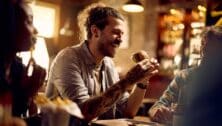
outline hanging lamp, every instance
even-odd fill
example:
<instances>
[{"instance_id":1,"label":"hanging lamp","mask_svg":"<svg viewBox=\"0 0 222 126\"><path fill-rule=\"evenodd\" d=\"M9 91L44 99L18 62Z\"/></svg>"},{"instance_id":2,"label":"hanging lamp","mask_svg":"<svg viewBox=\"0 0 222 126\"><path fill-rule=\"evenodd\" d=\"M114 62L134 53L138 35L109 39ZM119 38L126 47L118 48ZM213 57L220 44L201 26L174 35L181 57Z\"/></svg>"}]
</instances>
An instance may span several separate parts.
<instances>
[{"instance_id":1,"label":"hanging lamp","mask_svg":"<svg viewBox=\"0 0 222 126\"><path fill-rule=\"evenodd\" d=\"M125 3L122 7L123 10L127 12L136 13L145 11L144 10L144 8L142 4L137 0L129 0L129 1Z\"/></svg>"}]
</instances>

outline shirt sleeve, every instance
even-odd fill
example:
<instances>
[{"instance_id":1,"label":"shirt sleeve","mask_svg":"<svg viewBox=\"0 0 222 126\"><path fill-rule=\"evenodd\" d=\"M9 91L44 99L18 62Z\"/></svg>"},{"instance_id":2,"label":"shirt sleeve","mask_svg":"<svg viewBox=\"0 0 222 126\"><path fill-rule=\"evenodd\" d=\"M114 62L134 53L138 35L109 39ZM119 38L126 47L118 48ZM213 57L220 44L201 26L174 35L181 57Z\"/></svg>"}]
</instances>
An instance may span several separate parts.
<instances>
[{"instance_id":1,"label":"shirt sleeve","mask_svg":"<svg viewBox=\"0 0 222 126\"><path fill-rule=\"evenodd\" d=\"M149 114L152 115L154 115L155 111L162 106L166 106L167 107L171 106L171 103L177 102L179 93L179 91L181 87L184 83L185 75L184 77L184 73L183 71L181 72L174 77L174 78L169 85L160 98L149 110Z\"/></svg>"},{"instance_id":2,"label":"shirt sleeve","mask_svg":"<svg viewBox=\"0 0 222 126\"><path fill-rule=\"evenodd\" d=\"M51 69L50 73L52 77L49 76L49 83L51 82L55 86L59 93L62 97L66 97L72 100L78 104L80 104L90 98L87 87L85 85L83 80L81 76L81 72L80 65L78 65L78 61L77 57L73 56L74 55L72 50L66 50L66 52L63 52L57 57L52 66Z\"/></svg>"}]
</instances>

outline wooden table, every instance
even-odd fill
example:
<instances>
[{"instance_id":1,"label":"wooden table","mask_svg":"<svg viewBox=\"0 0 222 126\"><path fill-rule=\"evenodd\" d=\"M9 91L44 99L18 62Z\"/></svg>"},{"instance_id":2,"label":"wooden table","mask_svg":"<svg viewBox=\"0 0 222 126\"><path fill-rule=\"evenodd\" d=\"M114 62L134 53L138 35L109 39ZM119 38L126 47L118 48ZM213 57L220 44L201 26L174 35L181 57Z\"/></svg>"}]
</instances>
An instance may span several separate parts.
<instances>
[{"instance_id":1,"label":"wooden table","mask_svg":"<svg viewBox=\"0 0 222 126\"><path fill-rule=\"evenodd\" d=\"M163 126L165 125L154 122L150 121L149 117L139 116L137 116L133 119L116 119L102 120L98 120L91 122L90 126Z\"/></svg>"}]
</instances>

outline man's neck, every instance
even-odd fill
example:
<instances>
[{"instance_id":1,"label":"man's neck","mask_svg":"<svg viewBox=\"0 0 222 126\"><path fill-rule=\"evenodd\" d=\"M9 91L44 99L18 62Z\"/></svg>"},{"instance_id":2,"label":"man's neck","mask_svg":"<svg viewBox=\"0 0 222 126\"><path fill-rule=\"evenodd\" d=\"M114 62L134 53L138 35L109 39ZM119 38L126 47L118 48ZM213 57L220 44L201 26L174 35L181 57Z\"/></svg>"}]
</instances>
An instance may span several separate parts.
<instances>
[{"instance_id":1,"label":"man's neck","mask_svg":"<svg viewBox=\"0 0 222 126\"><path fill-rule=\"evenodd\" d=\"M101 62L104 57L98 50L96 44L96 42L92 40L88 40L88 47L95 60L97 65Z\"/></svg>"}]
</instances>

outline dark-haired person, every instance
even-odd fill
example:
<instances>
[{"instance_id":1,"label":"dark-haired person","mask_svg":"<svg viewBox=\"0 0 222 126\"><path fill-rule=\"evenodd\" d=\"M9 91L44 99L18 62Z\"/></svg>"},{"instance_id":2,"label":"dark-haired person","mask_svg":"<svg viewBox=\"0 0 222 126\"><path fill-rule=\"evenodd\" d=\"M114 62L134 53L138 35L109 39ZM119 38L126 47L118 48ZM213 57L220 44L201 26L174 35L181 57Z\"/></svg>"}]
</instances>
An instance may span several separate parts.
<instances>
[{"instance_id":1,"label":"dark-haired person","mask_svg":"<svg viewBox=\"0 0 222 126\"><path fill-rule=\"evenodd\" d=\"M191 86L187 88L190 90L187 90L188 96L188 103L189 103L186 110L184 114L184 118L183 125L181 126L198 126L196 125L206 126L213 125L211 126L222 125L222 118L221 114L222 112L221 108L222 102L221 96L222 97L221 93L222 85L221 73L222 67L221 62L222 64L222 55L221 51L222 47L222 26L210 26L206 31L204 35L203 44L206 46L203 46L203 57L201 63L201 64L198 68L196 74L195 72L194 78L191 82Z\"/></svg>"},{"instance_id":2,"label":"dark-haired person","mask_svg":"<svg viewBox=\"0 0 222 126\"><path fill-rule=\"evenodd\" d=\"M186 112L190 114L187 114L185 120L185 125L210 125L209 122L210 118L218 118L214 116L208 116L211 114L213 115L212 111L206 105L212 106L210 100L214 100L214 102L218 101L213 98L208 100L203 100L208 98L206 97L211 97L210 92L215 85L215 83L220 83L220 77L221 63L222 59L220 51L222 48L222 42L221 44L222 36L222 26L210 26L212 27L207 27L204 31L202 35L201 46L201 62L199 66L191 68L185 69L178 73L171 82L160 98L149 110L149 115L153 121L164 123L172 123L173 115L174 111L172 111L171 105L175 103L179 104L178 103L180 99L179 95L182 88L186 87L185 94L181 97L186 97L186 104L194 104L190 106L195 108L189 109L193 111ZM203 99L198 99L197 95L202 95L201 91L207 91L209 95L205 94L206 98L202 97ZM207 119L201 119L201 118L211 117ZM196 99L200 100L198 104ZM191 121L186 120L187 117ZM193 106L195 105L199 104L199 106ZM216 109L213 106L212 109ZM216 115L219 113L213 113ZM205 110L203 109L205 106ZM199 121L195 120L199 119ZM210 111L206 110L209 109Z\"/></svg>"},{"instance_id":3,"label":"dark-haired person","mask_svg":"<svg viewBox=\"0 0 222 126\"><path fill-rule=\"evenodd\" d=\"M29 106L30 101L35 94L36 94L38 89L40 85L39 82L43 82L45 74L43 69L43 76L41 75L35 78L40 78L43 80L31 80L27 75L27 67L22 64L21 58L17 57L16 53L23 51L29 51L31 47L35 44L35 37L37 33L36 29L33 25L33 14L31 9L28 5L27 1L23 0L2 0L0 3L0 15L2 18L0 24L1 30L3 31L0 36L1 40L0 53L0 105L3 109L3 111L9 115L15 116L20 118L25 115ZM13 121L8 120L12 123Z\"/></svg>"},{"instance_id":4,"label":"dark-haired person","mask_svg":"<svg viewBox=\"0 0 222 126\"><path fill-rule=\"evenodd\" d=\"M83 114L88 121L98 117L100 119L106 119L126 117L132 117L136 114L142 100L146 92L147 82L142 79L148 78L157 72L158 64L156 60L144 60L135 65L126 75L123 79L120 80L112 59L115 55L117 49L123 40L125 23L123 16L116 10L110 7L105 6L102 4L92 4L85 9L79 16L79 23L81 23L80 28L86 31L86 37L84 41L78 45L66 48L60 51L52 63L46 90L46 95L50 98L54 98L58 96L67 97L77 103L80 107ZM128 88L132 87L135 83L140 81L145 83L140 83L131 95L131 97L127 91Z\"/></svg>"},{"instance_id":5,"label":"dark-haired person","mask_svg":"<svg viewBox=\"0 0 222 126\"><path fill-rule=\"evenodd\" d=\"M8 102L12 103L12 114L19 117L26 112L29 98L28 94L30 93L31 89L26 89L26 85L23 78L25 73L26 67L22 63L21 59L16 56L16 53L22 51L29 51L35 42L35 36L37 33L36 29L33 25L33 15L31 9L25 1L19 0L11 1L13 0L2 0L1 3L1 16L4 17L1 21L1 28L5 32L1 36L1 43L2 43L0 51L0 87L0 94L5 94L3 93L9 91L11 94L12 101L9 100Z\"/></svg>"}]
</instances>

